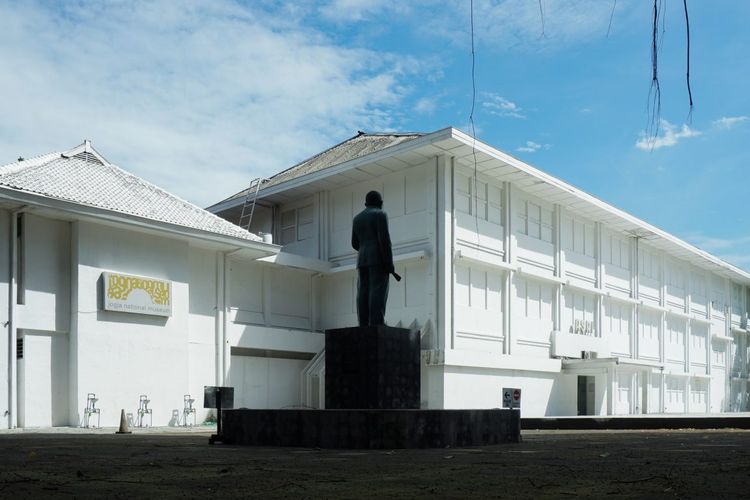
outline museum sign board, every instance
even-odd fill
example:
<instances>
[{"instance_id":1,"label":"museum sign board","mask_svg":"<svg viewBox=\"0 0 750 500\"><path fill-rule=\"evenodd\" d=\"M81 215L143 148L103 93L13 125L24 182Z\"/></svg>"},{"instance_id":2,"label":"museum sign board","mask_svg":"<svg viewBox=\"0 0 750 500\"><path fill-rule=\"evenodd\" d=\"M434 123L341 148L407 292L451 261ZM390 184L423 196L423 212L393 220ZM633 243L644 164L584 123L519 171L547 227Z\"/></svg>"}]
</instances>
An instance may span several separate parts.
<instances>
[{"instance_id":1,"label":"museum sign board","mask_svg":"<svg viewBox=\"0 0 750 500\"><path fill-rule=\"evenodd\" d=\"M157 279L111 272L102 272L103 288L103 310L170 317L172 313L172 285L171 281Z\"/></svg>"}]
</instances>

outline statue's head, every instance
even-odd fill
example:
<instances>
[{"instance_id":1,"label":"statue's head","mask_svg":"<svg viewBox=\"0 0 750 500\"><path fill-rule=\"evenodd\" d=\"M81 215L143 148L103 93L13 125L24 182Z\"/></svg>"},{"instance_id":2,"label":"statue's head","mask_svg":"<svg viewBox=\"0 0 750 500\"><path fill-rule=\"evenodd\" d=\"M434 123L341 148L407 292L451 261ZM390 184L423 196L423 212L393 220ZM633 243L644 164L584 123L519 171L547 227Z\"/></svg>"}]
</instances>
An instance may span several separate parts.
<instances>
[{"instance_id":1,"label":"statue's head","mask_svg":"<svg viewBox=\"0 0 750 500\"><path fill-rule=\"evenodd\" d=\"M376 191L371 191L366 194L365 206L369 207L373 207L382 208L383 202L382 197L380 193Z\"/></svg>"}]
</instances>

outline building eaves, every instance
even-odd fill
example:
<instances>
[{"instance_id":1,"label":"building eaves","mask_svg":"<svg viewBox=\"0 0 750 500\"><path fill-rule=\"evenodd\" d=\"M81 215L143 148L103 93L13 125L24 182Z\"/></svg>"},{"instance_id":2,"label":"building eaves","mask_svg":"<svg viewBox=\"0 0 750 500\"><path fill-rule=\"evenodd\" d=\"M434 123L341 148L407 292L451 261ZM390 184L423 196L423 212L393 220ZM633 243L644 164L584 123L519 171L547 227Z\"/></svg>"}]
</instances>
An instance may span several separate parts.
<instances>
[{"instance_id":1,"label":"building eaves","mask_svg":"<svg viewBox=\"0 0 750 500\"><path fill-rule=\"evenodd\" d=\"M370 154L422 137L424 133L367 133L359 131L358 134L284 170L263 181L260 188L259 197L263 196L263 190L267 189L304 176L327 169ZM233 195L211 206L208 210L214 209L218 206L230 204L235 199L237 204L242 202L248 194L249 188L245 188Z\"/></svg>"}]
</instances>

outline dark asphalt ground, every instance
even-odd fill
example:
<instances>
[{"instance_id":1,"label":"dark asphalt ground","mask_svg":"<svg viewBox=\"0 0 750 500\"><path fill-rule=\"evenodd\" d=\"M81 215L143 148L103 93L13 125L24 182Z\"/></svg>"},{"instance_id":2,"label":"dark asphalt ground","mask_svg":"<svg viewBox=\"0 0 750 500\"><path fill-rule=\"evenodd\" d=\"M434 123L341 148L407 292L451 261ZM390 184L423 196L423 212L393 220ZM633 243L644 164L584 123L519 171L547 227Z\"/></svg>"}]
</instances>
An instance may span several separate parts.
<instances>
[{"instance_id":1,"label":"dark asphalt ground","mask_svg":"<svg viewBox=\"0 0 750 500\"><path fill-rule=\"evenodd\" d=\"M106 430L93 433L0 432L0 498L241 498L426 498L579 498L750 498L750 431L526 431L522 443L475 448L415 450L333 450L241 447L208 444L208 433L159 431L120 436Z\"/></svg>"}]
</instances>

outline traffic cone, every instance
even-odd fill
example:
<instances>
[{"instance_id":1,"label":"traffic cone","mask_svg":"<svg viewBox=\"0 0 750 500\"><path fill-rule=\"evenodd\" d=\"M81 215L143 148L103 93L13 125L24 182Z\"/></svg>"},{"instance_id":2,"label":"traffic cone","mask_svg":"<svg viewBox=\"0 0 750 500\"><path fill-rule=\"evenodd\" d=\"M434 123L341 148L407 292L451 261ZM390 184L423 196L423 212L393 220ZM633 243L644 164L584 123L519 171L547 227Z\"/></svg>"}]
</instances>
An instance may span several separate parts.
<instances>
[{"instance_id":1,"label":"traffic cone","mask_svg":"<svg viewBox=\"0 0 750 500\"><path fill-rule=\"evenodd\" d=\"M131 431L129 429L124 409L122 409L121 412L121 417L120 421L119 430L115 433L118 434L131 434Z\"/></svg>"}]
</instances>

